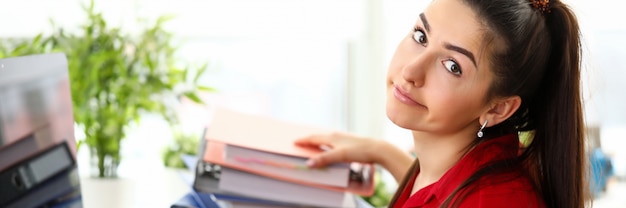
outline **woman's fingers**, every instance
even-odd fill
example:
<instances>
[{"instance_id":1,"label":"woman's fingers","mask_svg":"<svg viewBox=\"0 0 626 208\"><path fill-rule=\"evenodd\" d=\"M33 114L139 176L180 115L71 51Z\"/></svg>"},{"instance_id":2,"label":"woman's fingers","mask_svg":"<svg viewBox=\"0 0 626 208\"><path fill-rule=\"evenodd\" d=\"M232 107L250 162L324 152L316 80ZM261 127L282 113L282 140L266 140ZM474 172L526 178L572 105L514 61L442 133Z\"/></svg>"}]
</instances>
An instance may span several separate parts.
<instances>
[{"instance_id":1,"label":"woman's fingers","mask_svg":"<svg viewBox=\"0 0 626 208\"><path fill-rule=\"evenodd\" d=\"M330 140L327 136L323 135L311 135L309 136L297 139L295 142L296 145L307 146L312 146L329 145L330 141Z\"/></svg>"},{"instance_id":2,"label":"woman's fingers","mask_svg":"<svg viewBox=\"0 0 626 208\"><path fill-rule=\"evenodd\" d=\"M347 159L345 153L345 149L333 149L335 150L330 150L315 156L311 158L307 161L307 166L313 168L323 167L330 164L340 162L347 162Z\"/></svg>"},{"instance_id":3,"label":"woman's fingers","mask_svg":"<svg viewBox=\"0 0 626 208\"><path fill-rule=\"evenodd\" d=\"M314 168L323 167L334 163L343 162L362 162L368 160L368 156L366 151L363 151L369 141L360 139L359 137L352 135L343 133L335 132L336 133L313 135L301 138L295 141L296 145L305 146L314 146L325 151L311 158L307 162L307 166Z\"/></svg>"}]
</instances>

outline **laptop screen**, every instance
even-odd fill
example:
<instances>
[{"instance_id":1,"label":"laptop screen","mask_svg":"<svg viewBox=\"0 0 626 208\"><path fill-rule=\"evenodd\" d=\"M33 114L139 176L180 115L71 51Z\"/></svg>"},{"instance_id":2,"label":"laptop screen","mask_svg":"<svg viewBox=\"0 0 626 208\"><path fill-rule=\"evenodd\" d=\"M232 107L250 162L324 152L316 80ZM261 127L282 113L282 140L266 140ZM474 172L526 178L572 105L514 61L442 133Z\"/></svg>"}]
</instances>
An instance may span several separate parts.
<instances>
[{"instance_id":1,"label":"laptop screen","mask_svg":"<svg viewBox=\"0 0 626 208\"><path fill-rule=\"evenodd\" d=\"M74 123L67 61L65 55L60 54L46 54L0 59L0 207L82 207L82 200L79 179L76 164L76 142L74 136Z\"/></svg>"}]
</instances>

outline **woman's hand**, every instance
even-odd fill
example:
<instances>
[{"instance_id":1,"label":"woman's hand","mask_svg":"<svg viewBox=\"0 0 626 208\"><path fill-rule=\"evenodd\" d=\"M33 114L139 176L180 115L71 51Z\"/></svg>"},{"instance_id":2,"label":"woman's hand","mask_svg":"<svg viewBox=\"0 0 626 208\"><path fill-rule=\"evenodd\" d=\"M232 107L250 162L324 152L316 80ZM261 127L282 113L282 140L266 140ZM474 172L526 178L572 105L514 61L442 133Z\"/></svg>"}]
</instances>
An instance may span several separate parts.
<instances>
[{"instance_id":1,"label":"woman's hand","mask_svg":"<svg viewBox=\"0 0 626 208\"><path fill-rule=\"evenodd\" d=\"M307 162L308 167L322 167L333 163L342 162L374 163L379 164L390 172L398 182L402 179L414 160L414 158L407 152L383 140L365 138L346 133L336 132L337 133L314 135L296 140L296 145L317 147L328 150L311 158Z\"/></svg>"},{"instance_id":2,"label":"woman's hand","mask_svg":"<svg viewBox=\"0 0 626 208\"><path fill-rule=\"evenodd\" d=\"M317 147L322 149L326 149L326 151L309 159L306 164L310 167L321 167L338 162L350 162L373 163L378 163L377 158L376 151L373 151L380 141L360 137L351 134L336 132L337 133L312 135L307 137L296 140L296 145Z\"/></svg>"}]
</instances>

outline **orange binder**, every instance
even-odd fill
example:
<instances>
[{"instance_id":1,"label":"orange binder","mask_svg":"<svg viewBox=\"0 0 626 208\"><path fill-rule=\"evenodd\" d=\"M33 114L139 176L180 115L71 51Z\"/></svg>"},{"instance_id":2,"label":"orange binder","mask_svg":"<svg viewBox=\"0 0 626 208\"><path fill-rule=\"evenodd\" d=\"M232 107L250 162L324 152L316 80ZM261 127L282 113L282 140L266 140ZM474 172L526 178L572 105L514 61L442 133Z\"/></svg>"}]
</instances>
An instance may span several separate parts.
<instances>
[{"instance_id":1,"label":"orange binder","mask_svg":"<svg viewBox=\"0 0 626 208\"><path fill-rule=\"evenodd\" d=\"M322 150L303 147L298 146L293 143L296 139L314 134L331 132L330 130L292 123L268 117L241 113L223 108L217 108L214 112L213 117L208 127L205 136L207 143L206 150L203 158L205 161L232 168L254 173L260 175L301 184L305 185L318 187L336 191L347 192L365 196L373 195L374 189L374 168L372 164L359 164L364 167L365 173L365 180L349 180L347 187L325 185L304 180L284 177L274 174L254 169L247 165L238 163L226 162L225 151L227 145L233 145L276 154L306 158L313 156L322 152Z\"/></svg>"}]
</instances>

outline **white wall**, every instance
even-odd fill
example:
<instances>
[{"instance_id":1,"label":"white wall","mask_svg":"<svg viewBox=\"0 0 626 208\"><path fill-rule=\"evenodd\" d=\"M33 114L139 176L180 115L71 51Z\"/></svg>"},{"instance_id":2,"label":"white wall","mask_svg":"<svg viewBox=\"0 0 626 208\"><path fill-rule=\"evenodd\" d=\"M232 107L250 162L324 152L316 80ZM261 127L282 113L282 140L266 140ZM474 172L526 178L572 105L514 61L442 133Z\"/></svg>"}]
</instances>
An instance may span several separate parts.
<instances>
[{"instance_id":1,"label":"white wall","mask_svg":"<svg viewBox=\"0 0 626 208\"><path fill-rule=\"evenodd\" d=\"M151 23L160 15L173 15L173 19L164 26L173 33L180 48L178 56L193 63L210 62L210 71L200 81L219 90L209 102L253 113L268 114L288 120L351 131L377 138L382 138L384 117L383 107L384 62L379 57L383 55L382 24L380 7L382 0L344 0L340 1L322 0L238 0L228 1L206 0L182 0L178 1L156 0L96 0L96 10L102 12L108 23L132 34L137 34L146 23L137 21L138 16ZM76 32L85 17L80 5L89 2L82 0L61 0L55 1L33 0L14 1L10 0L0 0L0 37L32 37L39 33L51 33L50 18L58 26L69 32ZM120 170L121 175L133 174L132 169L124 168L136 165L146 169L146 164L158 165L161 148L171 141L171 132L164 121L153 115L146 115L140 126L133 126L124 143L123 150L124 161ZM200 125L207 120L195 112L186 112L187 124L191 124L191 131L199 132ZM86 150L78 157L87 158Z\"/></svg>"}]
</instances>

